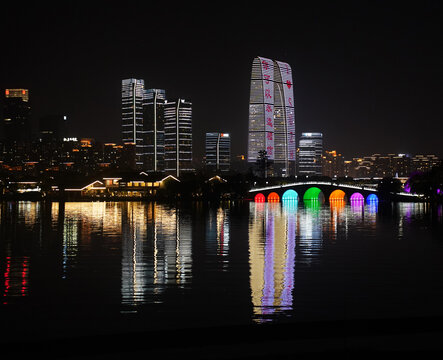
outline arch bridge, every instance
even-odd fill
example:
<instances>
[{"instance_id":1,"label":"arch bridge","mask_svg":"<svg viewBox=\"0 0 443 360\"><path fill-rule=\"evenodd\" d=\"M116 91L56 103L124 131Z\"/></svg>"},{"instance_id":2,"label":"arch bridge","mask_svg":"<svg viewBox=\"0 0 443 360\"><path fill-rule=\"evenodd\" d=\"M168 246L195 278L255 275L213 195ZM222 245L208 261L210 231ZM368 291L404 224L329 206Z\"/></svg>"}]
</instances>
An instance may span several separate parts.
<instances>
[{"instance_id":1,"label":"arch bridge","mask_svg":"<svg viewBox=\"0 0 443 360\"><path fill-rule=\"evenodd\" d=\"M300 182L288 184L262 187L256 188L252 188L249 192L256 202L277 202L283 200L316 200L328 202L337 201L378 201L378 190L372 187L344 184L332 182L310 181L308 182Z\"/></svg>"}]
</instances>

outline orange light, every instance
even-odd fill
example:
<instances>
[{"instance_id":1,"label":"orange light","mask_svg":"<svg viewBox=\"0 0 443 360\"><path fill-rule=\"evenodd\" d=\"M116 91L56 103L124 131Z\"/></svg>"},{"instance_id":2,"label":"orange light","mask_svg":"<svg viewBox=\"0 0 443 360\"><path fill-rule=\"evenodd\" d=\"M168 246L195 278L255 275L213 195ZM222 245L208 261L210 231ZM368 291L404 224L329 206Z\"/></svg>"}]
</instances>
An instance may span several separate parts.
<instances>
[{"instance_id":1,"label":"orange light","mask_svg":"<svg viewBox=\"0 0 443 360\"><path fill-rule=\"evenodd\" d=\"M25 95L26 93L26 91L24 90L22 90L22 94Z\"/></svg>"},{"instance_id":2,"label":"orange light","mask_svg":"<svg viewBox=\"0 0 443 360\"><path fill-rule=\"evenodd\" d=\"M346 195L344 191L338 189L334 191L330 194L329 201L343 201Z\"/></svg>"},{"instance_id":3,"label":"orange light","mask_svg":"<svg viewBox=\"0 0 443 360\"><path fill-rule=\"evenodd\" d=\"M7 88L5 91L5 95L9 95L9 91Z\"/></svg>"},{"instance_id":4,"label":"orange light","mask_svg":"<svg viewBox=\"0 0 443 360\"><path fill-rule=\"evenodd\" d=\"M279 202L280 200L280 198L278 194L274 192L273 192L268 195L268 202Z\"/></svg>"}]
</instances>

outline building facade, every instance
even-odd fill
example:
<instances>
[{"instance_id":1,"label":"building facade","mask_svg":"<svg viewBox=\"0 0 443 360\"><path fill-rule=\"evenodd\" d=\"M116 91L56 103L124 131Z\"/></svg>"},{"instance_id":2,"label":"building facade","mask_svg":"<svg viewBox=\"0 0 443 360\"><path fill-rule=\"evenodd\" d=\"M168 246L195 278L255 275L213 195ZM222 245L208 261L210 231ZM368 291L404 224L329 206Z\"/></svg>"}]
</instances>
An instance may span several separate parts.
<instances>
[{"instance_id":1,"label":"building facade","mask_svg":"<svg viewBox=\"0 0 443 360\"><path fill-rule=\"evenodd\" d=\"M193 172L192 161L192 104L183 99L178 99L174 101L166 101L164 105L164 124L165 138L164 142L165 146L165 174L172 175L179 177L182 173Z\"/></svg>"},{"instance_id":2,"label":"building facade","mask_svg":"<svg viewBox=\"0 0 443 360\"><path fill-rule=\"evenodd\" d=\"M144 170L150 172L155 172L164 171L164 106L166 99L166 95L165 90L159 89L149 89L144 92L143 114L144 126L146 137L146 155L145 159Z\"/></svg>"},{"instance_id":3,"label":"building facade","mask_svg":"<svg viewBox=\"0 0 443 360\"><path fill-rule=\"evenodd\" d=\"M205 146L205 164L207 169L211 171L218 172L228 172L230 169L230 145L231 145L229 133L212 132L206 133Z\"/></svg>"},{"instance_id":4,"label":"building facade","mask_svg":"<svg viewBox=\"0 0 443 360\"><path fill-rule=\"evenodd\" d=\"M307 133L302 133L299 142L298 167L298 174L311 176L314 175L318 176L322 175L322 163L323 141L323 133L305 132Z\"/></svg>"},{"instance_id":5,"label":"building facade","mask_svg":"<svg viewBox=\"0 0 443 360\"><path fill-rule=\"evenodd\" d=\"M144 128L143 115L144 84L144 80L131 78L122 80L122 88L121 92L122 96L122 141L124 144L131 143L135 145L135 164L137 169L143 170L147 154L147 141L146 132Z\"/></svg>"},{"instance_id":6,"label":"building facade","mask_svg":"<svg viewBox=\"0 0 443 360\"><path fill-rule=\"evenodd\" d=\"M29 103L29 93L28 89L5 89L5 93L3 113L3 137L6 142L29 141L31 136L30 127L30 113L31 109Z\"/></svg>"},{"instance_id":7,"label":"building facade","mask_svg":"<svg viewBox=\"0 0 443 360\"><path fill-rule=\"evenodd\" d=\"M266 151L268 159L272 164L271 175L278 176L286 176L295 175L296 148L295 137L295 100L293 94L292 70L289 64L261 57L257 57L253 60L251 76L249 111L248 156L248 163L256 163L259 158L259 151Z\"/></svg>"}]
</instances>

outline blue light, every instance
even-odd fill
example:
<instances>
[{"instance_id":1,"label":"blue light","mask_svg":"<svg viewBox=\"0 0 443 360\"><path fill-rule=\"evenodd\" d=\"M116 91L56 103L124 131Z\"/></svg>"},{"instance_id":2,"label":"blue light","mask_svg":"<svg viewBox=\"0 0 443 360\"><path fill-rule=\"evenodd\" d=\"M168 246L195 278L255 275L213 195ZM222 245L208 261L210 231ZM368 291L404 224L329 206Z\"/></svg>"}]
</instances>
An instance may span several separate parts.
<instances>
[{"instance_id":1,"label":"blue light","mask_svg":"<svg viewBox=\"0 0 443 360\"><path fill-rule=\"evenodd\" d=\"M282 201L298 201L298 196L297 192L291 189L289 189L284 193L282 197Z\"/></svg>"},{"instance_id":2,"label":"blue light","mask_svg":"<svg viewBox=\"0 0 443 360\"><path fill-rule=\"evenodd\" d=\"M367 198L367 203L369 204L374 202L378 202L379 199L378 199L377 195L373 194L370 194Z\"/></svg>"}]
</instances>

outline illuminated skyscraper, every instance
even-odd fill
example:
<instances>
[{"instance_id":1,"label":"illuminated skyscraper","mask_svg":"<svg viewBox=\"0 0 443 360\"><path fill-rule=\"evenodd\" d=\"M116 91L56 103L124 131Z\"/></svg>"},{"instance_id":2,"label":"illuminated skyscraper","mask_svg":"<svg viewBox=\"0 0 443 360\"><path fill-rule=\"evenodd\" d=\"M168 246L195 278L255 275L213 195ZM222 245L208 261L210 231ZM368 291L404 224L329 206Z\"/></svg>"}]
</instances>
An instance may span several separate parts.
<instances>
[{"instance_id":1,"label":"illuminated skyscraper","mask_svg":"<svg viewBox=\"0 0 443 360\"><path fill-rule=\"evenodd\" d=\"M135 146L135 160L136 168L143 170L144 168L144 163L147 152L146 135L143 124L143 108L144 86L144 80L131 78L122 80L122 143L133 143Z\"/></svg>"},{"instance_id":2,"label":"illuminated skyscraper","mask_svg":"<svg viewBox=\"0 0 443 360\"><path fill-rule=\"evenodd\" d=\"M292 70L289 64L257 56L253 61L251 77L249 115L248 158L248 162L256 163L260 151L265 150L269 159L273 165L273 176L289 176L295 174L296 145L295 140L295 102L293 92Z\"/></svg>"},{"instance_id":3,"label":"illuminated skyscraper","mask_svg":"<svg viewBox=\"0 0 443 360\"><path fill-rule=\"evenodd\" d=\"M322 163L323 141L323 133L302 133L299 142L298 170L299 175L322 175Z\"/></svg>"},{"instance_id":4,"label":"illuminated skyscraper","mask_svg":"<svg viewBox=\"0 0 443 360\"><path fill-rule=\"evenodd\" d=\"M188 102L183 99L178 99L172 102L166 101L164 107L164 120L165 142L165 170L166 174L170 174L178 177L184 172L193 172L192 163L192 103Z\"/></svg>"},{"instance_id":5,"label":"illuminated skyscraper","mask_svg":"<svg viewBox=\"0 0 443 360\"><path fill-rule=\"evenodd\" d=\"M147 89L144 94L144 102L143 106L144 112L143 116L144 128L146 132L146 145L147 143L144 171L153 171L155 172L164 170L164 104L166 99L165 90L159 89Z\"/></svg>"},{"instance_id":6,"label":"illuminated skyscraper","mask_svg":"<svg viewBox=\"0 0 443 360\"><path fill-rule=\"evenodd\" d=\"M226 133L214 132L206 133L205 147L206 151L206 166L209 170L213 170L217 172L225 172L229 171L230 167L230 134Z\"/></svg>"},{"instance_id":7,"label":"illuminated skyscraper","mask_svg":"<svg viewBox=\"0 0 443 360\"><path fill-rule=\"evenodd\" d=\"M28 89L5 89L5 93L3 117L3 137L7 142L22 141L29 140L30 136L30 116L29 93Z\"/></svg>"}]
</instances>

